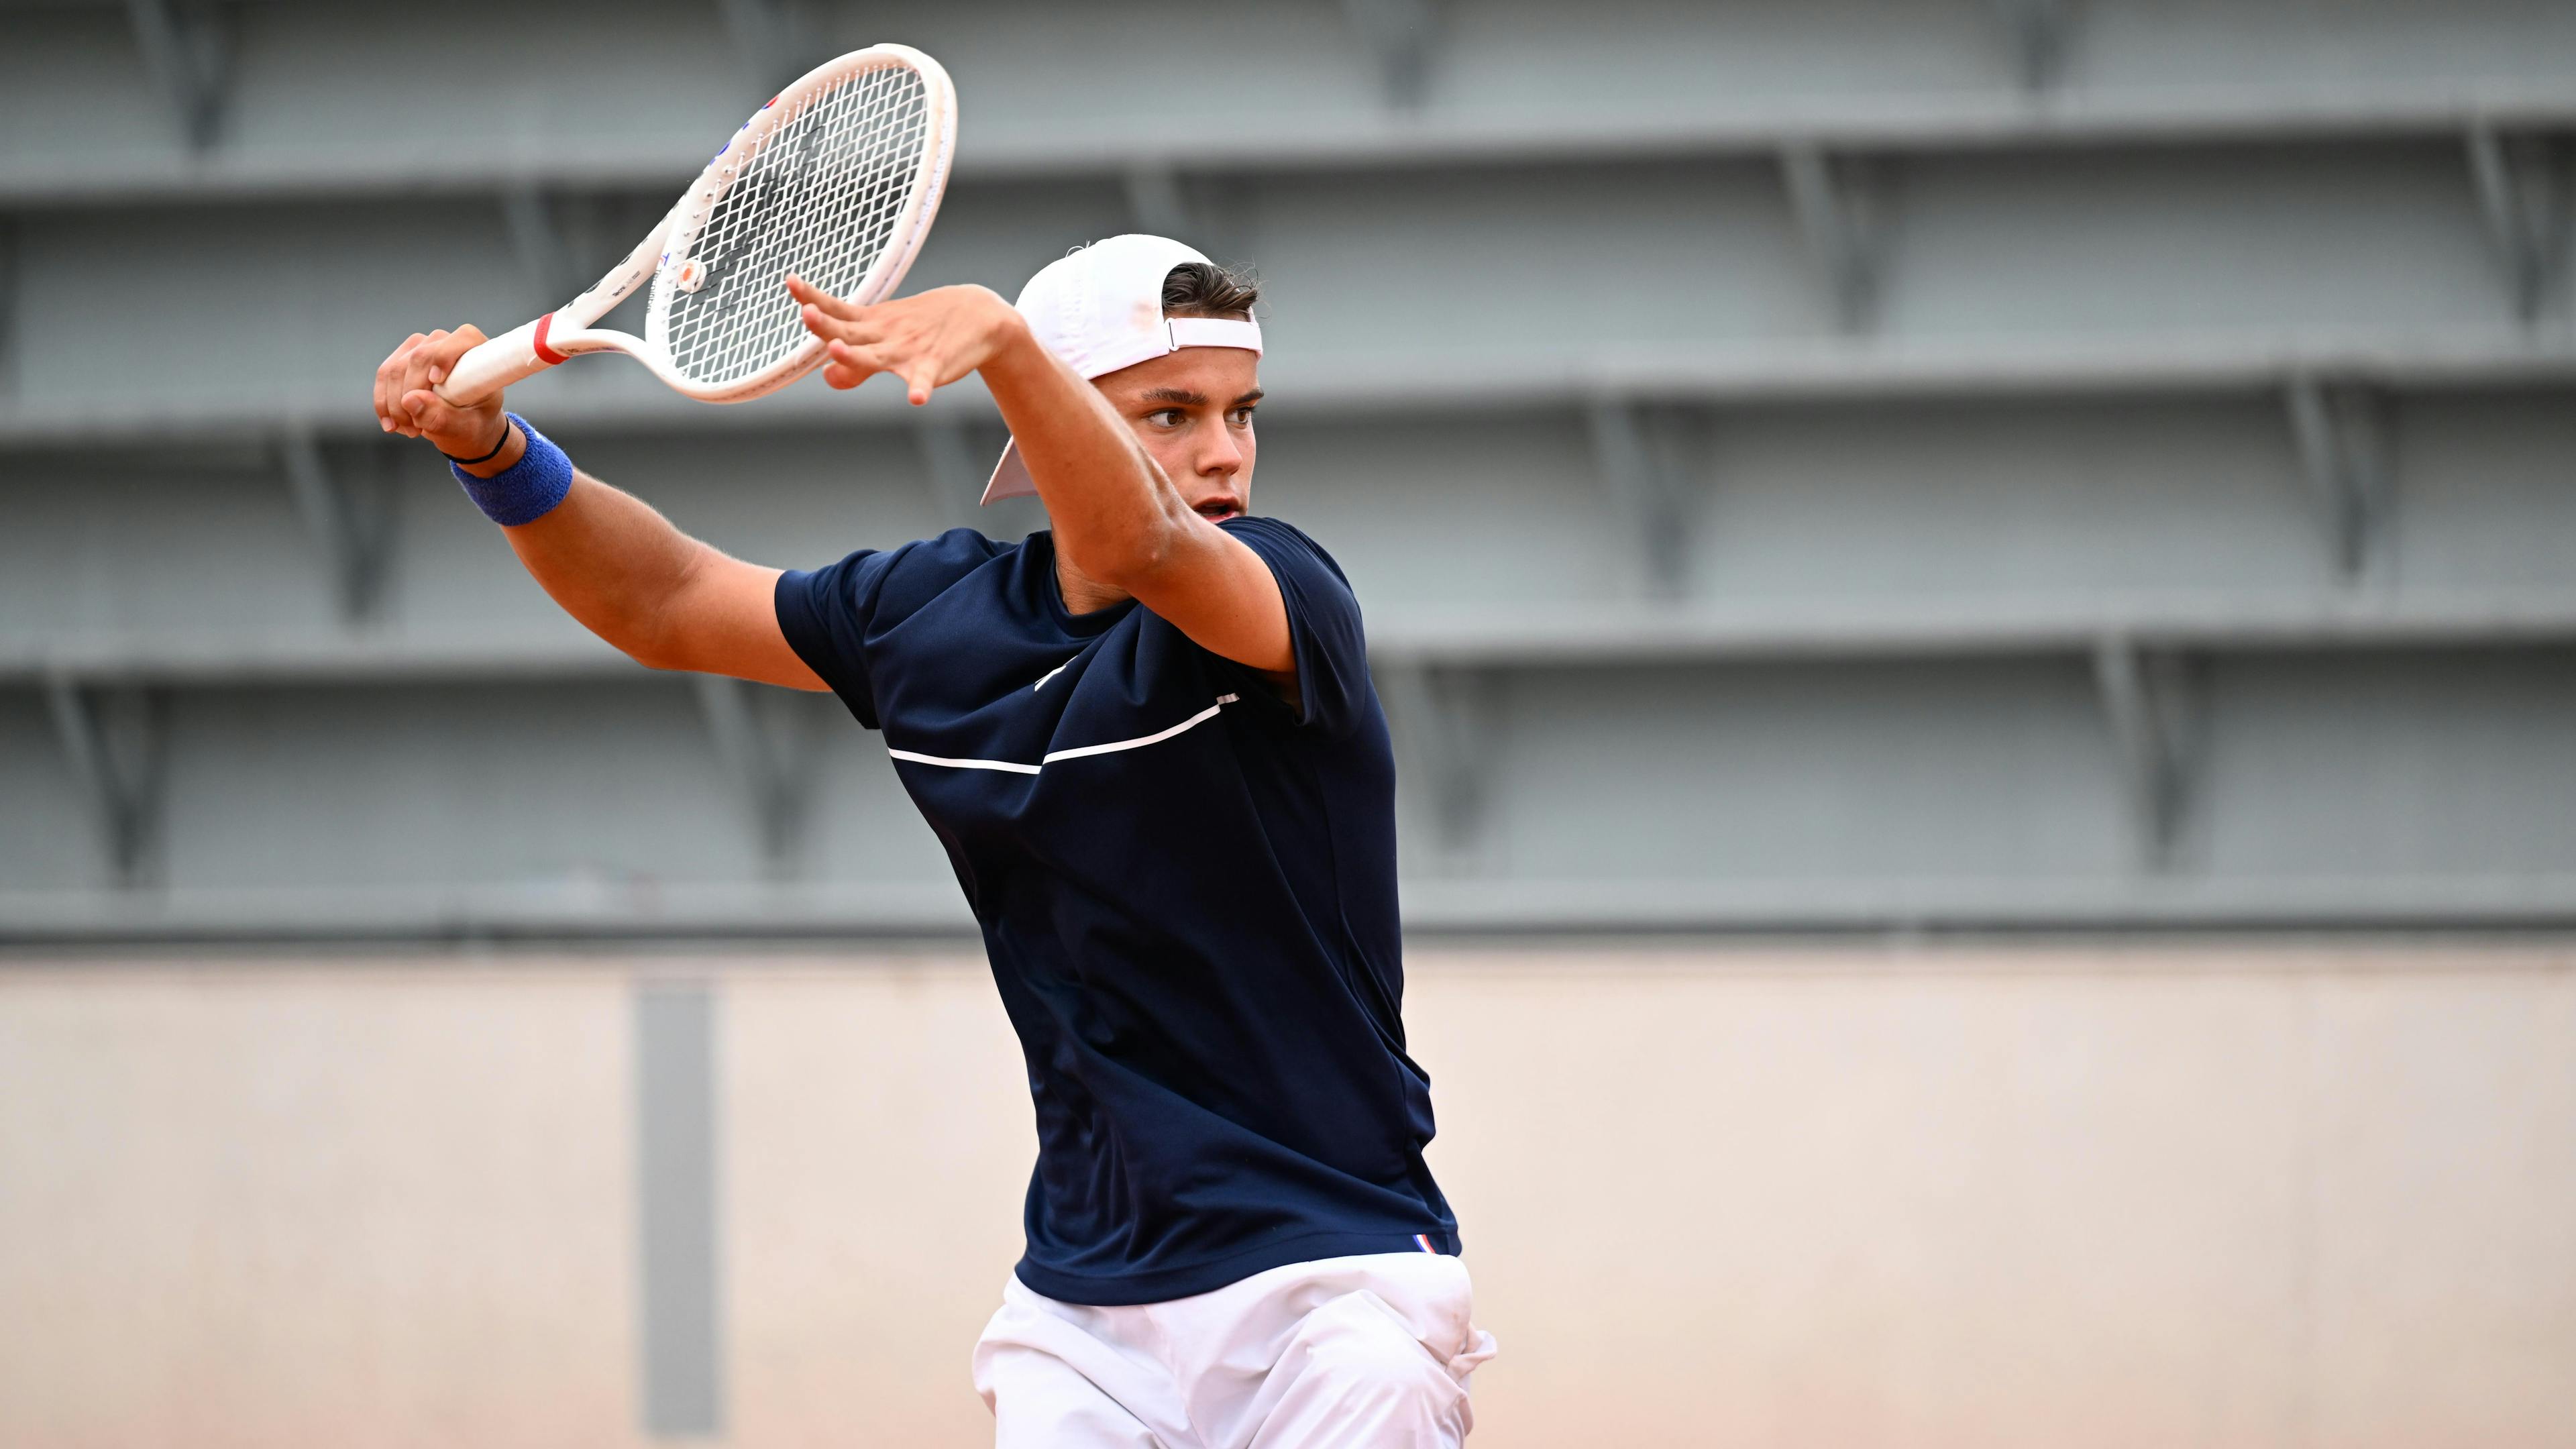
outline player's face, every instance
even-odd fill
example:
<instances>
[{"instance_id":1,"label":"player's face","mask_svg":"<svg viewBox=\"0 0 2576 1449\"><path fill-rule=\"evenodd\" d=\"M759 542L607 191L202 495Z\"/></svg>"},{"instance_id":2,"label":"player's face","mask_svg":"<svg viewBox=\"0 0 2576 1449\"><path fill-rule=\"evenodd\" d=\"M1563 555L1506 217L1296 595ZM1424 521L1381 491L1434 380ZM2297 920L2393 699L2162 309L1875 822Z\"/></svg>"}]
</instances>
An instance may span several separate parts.
<instances>
[{"instance_id":1,"label":"player's face","mask_svg":"<svg viewBox=\"0 0 2576 1449\"><path fill-rule=\"evenodd\" d=\"M1218 522L1247 511L1255 457L1253 410L1262 395L1258 380L1259 354L1241 348L1187 347L1099 378L1094 381L1195 510Z\"/></svg>"}]
</instances>

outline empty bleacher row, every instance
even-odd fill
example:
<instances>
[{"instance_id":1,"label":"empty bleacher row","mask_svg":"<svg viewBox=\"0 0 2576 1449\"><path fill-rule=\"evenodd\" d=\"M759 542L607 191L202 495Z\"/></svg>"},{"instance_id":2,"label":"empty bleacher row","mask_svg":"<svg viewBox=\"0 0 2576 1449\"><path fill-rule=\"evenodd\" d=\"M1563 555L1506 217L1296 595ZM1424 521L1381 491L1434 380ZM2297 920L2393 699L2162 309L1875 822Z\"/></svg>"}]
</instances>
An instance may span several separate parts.
<instances>
[{"instance_id":1,"label":"empty bleacher row","mask_svg":"<svg viewBox=\"0 0 2576 1449\"><path fill-rule=\"evenodd\" d=\"M813 701L646 677L554 614L427 456L371 434L366 373L407 330L470 318L497 329L560 301L623 248L769 80L851 43L903 38L949 63L966 116L956 184L912 284L1016 283L1070 243L1143 226L1262 268L1270 343L1259 507L1303 524L1346 562L1362 595L1405 764L1409 911L1424 928L2544 922L2576 913L2576 576L2576 340L2568 287L2576 16L2544 4L2134 4L1529 5L1364 3L1236 7L1183 27L1148 6L833 8L745 3L460 10L432 29L360 6L17 5L0 13L0 499L0 936L943 931L964 921L875 744ZM948 526L1041 527L1035 510L971 508L1000 432L971 384L923 410L809 384L744 409L691 406L603 359L531 382L515 396L587 465L741 555L793 566Z\"/></svg>"}]
</instances>

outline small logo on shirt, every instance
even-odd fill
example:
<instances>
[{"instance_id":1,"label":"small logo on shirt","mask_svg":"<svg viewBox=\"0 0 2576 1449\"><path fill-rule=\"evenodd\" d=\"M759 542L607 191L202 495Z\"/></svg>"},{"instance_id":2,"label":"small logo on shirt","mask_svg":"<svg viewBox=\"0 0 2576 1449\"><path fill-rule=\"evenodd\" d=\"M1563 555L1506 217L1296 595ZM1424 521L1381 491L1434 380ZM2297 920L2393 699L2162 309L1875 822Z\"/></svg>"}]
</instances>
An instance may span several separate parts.
<instances>
[{"instance_id":1,"label":"small logo on shirt","mask_svg":"<svg viewBox=\"0 0 2576 1449\"><path fill-rule=\"evenodd\" d=\"M1437 1255L1439 1251L1425 1234L1416 1234L1413 1239L1423 1253Z\"/></svg>"}]
</instances>

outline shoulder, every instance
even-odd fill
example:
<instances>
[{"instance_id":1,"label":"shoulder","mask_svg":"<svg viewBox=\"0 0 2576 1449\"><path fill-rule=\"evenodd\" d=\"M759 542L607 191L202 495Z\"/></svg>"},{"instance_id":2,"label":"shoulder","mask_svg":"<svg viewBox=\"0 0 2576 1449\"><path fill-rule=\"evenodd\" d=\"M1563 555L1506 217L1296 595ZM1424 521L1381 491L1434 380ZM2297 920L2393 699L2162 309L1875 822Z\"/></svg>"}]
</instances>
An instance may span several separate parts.
<instances>
[{"instance_id":1,"label":"shoulder","mask_svg":"<svg viewBox=\"0 0 2576 1449\"><path fill-rule=\"evenodd\" d=\"M993 560L1015 553L1023 545L995 540L972 529L960 527L884 551L888 576L955 577L968 573Z\"/></svg>"},{"instance_id":2,"label":"shoulder","mask_svg":"<svg viewBox=\"0 0 2576 1449\"><path fill-rule=\"evenodd\" d=\"M874 641L998 559L1007 559L1021 546L996 542L970 529L958 529L886 550L859 550L819 569L782 571L773 594L777 625L793 650L842 697L862 724L879 727L869 660Z\"/></svg>"},{"instance_id":3,"label":"shoulder","mask_svg":"<svg viewBox=\"0 0 2576 1449\"><path fill-rule=\"evenodd\" d=\"M1006 559L1022 548L1020 544L997 541L968 528L958 528L890 550L878 604L880 610L908 612L998 559Z\"/></svg>"},{"instance_id":4,"label":"shoulder","mask_svg":"<svg viewBox=\"0 0 2576 1449\"><path fill-rule=\"evenodd\" d=\"M1309 571L1318 567L1345 588L1349 588L1347 576L1329 552L1307 533L1279 517L1247 515L1229 519L1218 526L1251 548L1277 570L1287 566Z\"/></svg>"},{"instance_id":5,"label":"shoulder","mask_svg":"<svg viewBox=\"0 0 2576 1449\"><path fill-rule=\"evenodd\" d=\"M789 571L781 580L781 594L801 593L816 607L850 611L881 618L908 614L987 565L1016 552L1022 545L994 540L971 529L960 528L884 550L860 549L829 565L810 571Z\"/></svg>"}]
</instances>

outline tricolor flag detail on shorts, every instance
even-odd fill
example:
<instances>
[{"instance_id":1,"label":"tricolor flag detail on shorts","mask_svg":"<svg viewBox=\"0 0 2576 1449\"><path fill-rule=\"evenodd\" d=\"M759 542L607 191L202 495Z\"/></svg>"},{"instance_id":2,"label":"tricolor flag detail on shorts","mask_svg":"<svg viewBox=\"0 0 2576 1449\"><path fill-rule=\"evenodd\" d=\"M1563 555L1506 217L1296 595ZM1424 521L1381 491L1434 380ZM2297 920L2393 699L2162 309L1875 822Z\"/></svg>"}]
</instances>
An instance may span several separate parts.
<instances>
[{"instance_id":1,"label":"tricolor flag detail on shorts","mask_svg":"<svg viewBox=\"0 0 2576 1449\"><path fill-rule=\"evenodd\" d=\"M1416 1234L1413 1239L1424 1253L1437 1255L1438 1250L1425 1234Z\"/></svg>"}]
</instances>

